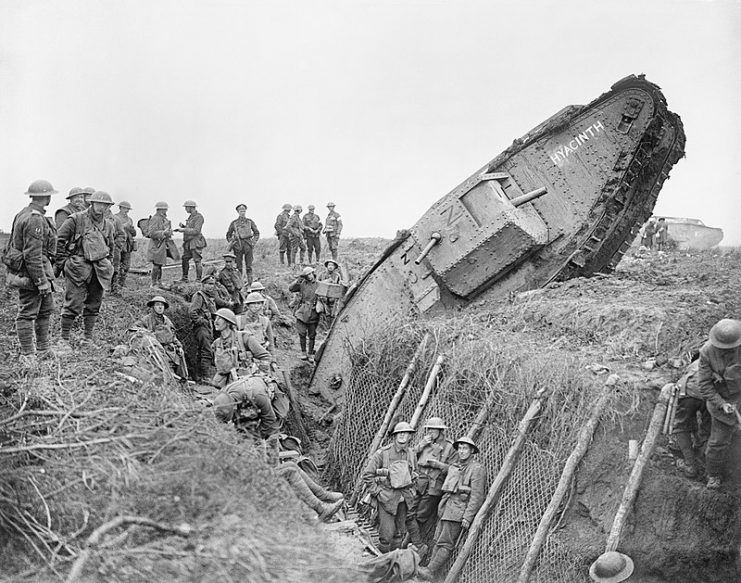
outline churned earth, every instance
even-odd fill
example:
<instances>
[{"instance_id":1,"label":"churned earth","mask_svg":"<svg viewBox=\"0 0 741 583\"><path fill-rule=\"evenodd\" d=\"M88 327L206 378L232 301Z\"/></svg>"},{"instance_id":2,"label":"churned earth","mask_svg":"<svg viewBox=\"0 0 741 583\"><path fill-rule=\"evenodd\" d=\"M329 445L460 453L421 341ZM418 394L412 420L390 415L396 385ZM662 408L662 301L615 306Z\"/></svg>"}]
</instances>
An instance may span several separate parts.
<instances>
[{"instance_id":1,"label":"churned earth","mask_svg":"<svg viewBox=\"0 0 741 583\"><path fill-rule=\"evenodd\" d=\"M4 288L0 292L0 517L0 578L11 581L77 580L82 581L202 580L207 581L363 581L356 563L369 557L357 536L329 533L270 470L263 448L236 436L231 429L216 422L196 386L161 381L134 382L120 375L122 364L111 355L114 347L126 342L128 325L140 314L152 293L147 276L130 275L130 289L105 299L95 346L80 347L76 330L73 355L43 360L35 371L19 369L14 331L15 293ZM603 419L579 471L555 537L586 565L600 554L630 470L628 440L642 440L661 386L680 377L689 356L700 347L715 320L740 315L741 253L733 248L697 253L630 253L613 274L555 284L502 302L481 298L463 311L479 321L509 322L547 347L558 343L594 364L595 383L605 371L618 374L626 388ZM702 478L688 479L676 469L667 436L660 436L619 547L637 562L633 580L651 583L739 581L741 470L739 444L735 442L729 478L719 492L706 491ZM297 336L289 325L277 327L279 367L287 372L300 400L306 451L320 466L340 409L307 391L311 368L298 358ZM289 316L287 286L298 273L277 263L277 243L270 238L257 244L254 275ZM340 252L351 277L356 279L375 261L387 240L343 240ZM160 292L171 302L170 314L187 349L192 354L187 308L188 285ZM217 263L224 248L220 241L209 241L206 259ZM181 276L178 266L164 271L164 282L171 285ZM156 526L138 522L111 522L120 517L147 519ZM52 323L53 334L58 335L58 316ZM142 254L135 263L146 269Z\"/></svg>"}]
</instances>

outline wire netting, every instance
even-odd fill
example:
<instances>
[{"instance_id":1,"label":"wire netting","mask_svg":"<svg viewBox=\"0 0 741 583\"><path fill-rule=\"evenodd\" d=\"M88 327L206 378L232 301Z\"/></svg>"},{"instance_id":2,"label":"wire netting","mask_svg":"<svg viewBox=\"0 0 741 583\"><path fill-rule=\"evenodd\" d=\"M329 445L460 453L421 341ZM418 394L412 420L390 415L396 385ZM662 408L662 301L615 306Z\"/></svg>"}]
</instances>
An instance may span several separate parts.
<instances>
[{"instance_id":1,"label":"wire netting","mask_svg":"<svg viewBox=\"0 0 741 583\"><path fill-rule=\"evenodd\" d=\"M602 383L583 375L584 365L565 352L553 348L545 353L542 348L527 345L528 339L514 337L461 340L450 327L434 331L435 340L424 353L407 391L396 412L395 419L408 421L417 406L430 370L440 353L446 358L436 386L419 422L415 442L422 437L424 420L432 416L441 416L449 426L446 437L452 440L466 434L473 434L480 448L478 459L486 468L488 485L493 482L512 443L519 423L539 389L546 386L546 396L541 410L512 473L484 527L458 581L487 583L516 581L534 535L556 489L566 460L575 447L579 432L600 392L594 389ZM345 395L345 410L330 444L328 471L332 480L346 492L351 491L363 467L368 450L421 336L420 330L397 329L395 333L386 333L375 339L367 339L361 351L348 349L354 365ZM588 564L553 536L549 536L540 553L536 567L530 577L530 582L571 583L588 580ZM563 502L551 529L551 535L557 530L561 516L568 506L568 499Z\"/></svg>"}]
</instances>

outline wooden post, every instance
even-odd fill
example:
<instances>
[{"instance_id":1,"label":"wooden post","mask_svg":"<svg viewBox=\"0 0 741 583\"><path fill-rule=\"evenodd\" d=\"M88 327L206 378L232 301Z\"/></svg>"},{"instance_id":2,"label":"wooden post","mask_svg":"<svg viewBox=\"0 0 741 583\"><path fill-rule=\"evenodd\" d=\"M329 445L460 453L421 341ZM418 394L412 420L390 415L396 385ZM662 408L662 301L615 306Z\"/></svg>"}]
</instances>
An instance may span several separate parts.
<instances>
[{"instance_id":1,"label":"wooden post","mask_svg":"<svg viewBox=\"0 0 741 583\"><path fill-rule=\"evenodd\" d=\"M540 389L518 426L514 442L510 448L494 481L490 487L487 497L482 506L477 513L471 525L466 539L445 579L445 583L455 583L472 552L485 523L494 509L507 482L519 459L520 454L524 446L526 436L541 408L545 387Z\"/></svg>"},{"instance_id":2,"label":"wooden post","mask_svg":"<svg viewBox=\"0 0 741 583\"><path fill-rule=\"evenodd\" d=\"M667 412L667 407L673 396L674 384L670 383L662 388L659 399L655 406L651 420L639 454L636 460L626 485L620 505L616 513L606 545L605 551L614 551L618 547L621 533L626 519L631 509L641 482L643 470L652 452L656 439L662 428L662 422Z\"/></svg>"},{"instance_id":3,"label":"wooden post","mask_svg":"<svg viewBox=\"0 0 741 583\"><path fill-rule=\"evenodd\" d=\"M398 387L396 392L389 405L383 420L377 432L368 449L368 452L361 467L361 472L371 455L378 449L382 441L388 430L389 425L406 391L417 364L428 342L430 335L428 331L424 336L417 348ZM355 505L362 486L362 478L359 476L356 481L350 501L350 505Z\"/></svg>"},{"instance_id":4,"label":"wooden post","mask_svg":"<svg viewBox=\"0 0 741 583\"><path fill-rule=\"evenodd\" d=\"M428 376L427 382L419 402L410 422L411 426L416 429L417 424L426 406L433 388L436 384L437 376L444 360L443 356L439 355Z\"/></svg>"},{"instance_id":5,"label":"wooden post","mask_svg":"<svg viewBox=\"0 0 741 583\"><path fill-rule=\"evenodd\" d=\"M589 418L581 430L575 448L566 462L555 492L547 508L542 517L518 576L517 583L527 583L546 538L553 519L568 490L569 486L577 467L587 450L605 406L611 394L610 390L619 380L618 376L613 374L606 380L599 398L593 407Z\"/></svg>"}]
</instances>

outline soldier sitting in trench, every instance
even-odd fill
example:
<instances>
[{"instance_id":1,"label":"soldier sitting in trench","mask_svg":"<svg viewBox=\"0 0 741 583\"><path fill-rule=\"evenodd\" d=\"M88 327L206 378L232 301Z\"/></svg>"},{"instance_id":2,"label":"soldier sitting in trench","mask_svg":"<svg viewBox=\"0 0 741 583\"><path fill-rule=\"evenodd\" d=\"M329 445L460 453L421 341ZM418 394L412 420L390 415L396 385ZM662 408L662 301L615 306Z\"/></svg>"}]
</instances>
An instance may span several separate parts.
<instances>
[{"instance_id":1,"label":"soldier sitting in trench","mask_svg":"<svg viewBox=\"0 0 741 583\"><path fill-rule=\"evenodd\" d=\"M133 332L144 330L152 334L157 341L161 344L167 357L168 362L174 373L182 379L188 379L188 372L182 344L176 335L175 328L172 322L164 313L170 305L163 296L154 296L145 304L150 308L150 312L135 322L130 326L129 331Z\"/></svg>"}]
</instances>

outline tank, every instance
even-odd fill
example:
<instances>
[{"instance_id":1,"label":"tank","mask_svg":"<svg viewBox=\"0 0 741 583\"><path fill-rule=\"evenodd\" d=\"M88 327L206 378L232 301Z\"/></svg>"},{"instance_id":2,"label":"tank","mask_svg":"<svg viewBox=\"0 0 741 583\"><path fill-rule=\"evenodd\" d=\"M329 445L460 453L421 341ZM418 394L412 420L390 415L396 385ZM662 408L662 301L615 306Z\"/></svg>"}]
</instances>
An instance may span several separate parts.
<instances>
[{"instance_id":1,"label":"tank","mask_svg":"<svg viewBox=\"0 0 741 583\"><path fill-rule=\"evenodd\" d=\"M613 270L632 243L638 231L651 214L660 191L673 165L684 155L685 136L679 116L669 111L661 89L641 76L630 75L614 84L610 90L585 106L568 106L538 125L432 205L412 228L399 232L395 240L357 284L350 289L323 345L309 390L335 402L343 393L337 379L349 376L350 364L346 345L357 345L366 334L399 319L458 309L477 299L503 298L513 293L538 288L551 282Z\"/></svg>"},{"instance_id":2,"label":"tank","mask_svg":"<svg viewBox=\"0 0 741 583\"><path fill-rule=\"evenodd\" d=\"M707 226L700 220L695 218L663 217L667 223L668 237L675 242L678 250L704 250L713 248L719 245L723 238L723 230L719 228Z\"/></svg>"}]
</instances>

